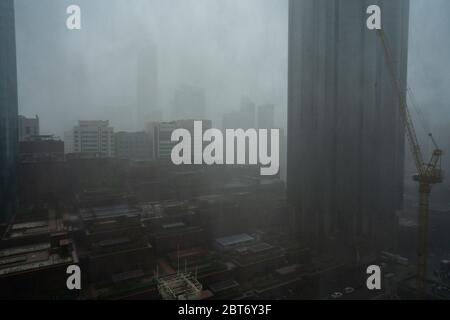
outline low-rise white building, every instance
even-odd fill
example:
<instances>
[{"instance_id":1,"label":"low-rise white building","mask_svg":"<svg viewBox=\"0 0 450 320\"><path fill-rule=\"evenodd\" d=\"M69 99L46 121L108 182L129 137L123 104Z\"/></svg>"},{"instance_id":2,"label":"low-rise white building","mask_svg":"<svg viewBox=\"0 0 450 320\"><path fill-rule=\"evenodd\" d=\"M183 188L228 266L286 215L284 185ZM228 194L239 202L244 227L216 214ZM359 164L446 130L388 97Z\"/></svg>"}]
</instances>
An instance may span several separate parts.
<instances>
[{"instance_id":1,"label":"low-rise white building","mask_svg":"<svg viewBox=\"0 0 450 320\"><path fill-rule=\"evenodd\" d=\"M109 120L104 121L79 121L77 126L73 127L73 129L65 133L65 153L76 153L91 154L106 157L113 157L115 153L114 150L114 128L109 125Z\"/></svg>"}]
</instances>

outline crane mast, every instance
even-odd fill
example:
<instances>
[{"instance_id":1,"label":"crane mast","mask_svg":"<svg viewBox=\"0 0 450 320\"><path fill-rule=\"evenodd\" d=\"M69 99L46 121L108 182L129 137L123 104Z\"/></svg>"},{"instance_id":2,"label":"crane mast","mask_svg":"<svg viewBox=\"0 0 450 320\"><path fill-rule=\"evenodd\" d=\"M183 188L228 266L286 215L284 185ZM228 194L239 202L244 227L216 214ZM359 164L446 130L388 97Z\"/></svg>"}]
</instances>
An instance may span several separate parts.
<instances>
[{"instance_id":1,"label":"crane mast","mask_svg":"<svg viewBox=\"0 0 450 320\"><path fill-rule=\"evenodd\" d=\"M417 293L422 296L425 292L425 284L427 273L428 229L429 207L429 198L431 191L433 185L443 182L443 173L441 169L441 159L443 152L437 145L432 135L430 134L432 140L435 147L429 162L425 163L419 142L416 133L412 119L400 80L397 76L393 57L384 30L380 29L376 31L381 40L389 73L398 95L399 104L405 125L406 133L417 171L416 175L412 178L419 183L418 241L417 254Z\"/></svg>"}]
</instances>

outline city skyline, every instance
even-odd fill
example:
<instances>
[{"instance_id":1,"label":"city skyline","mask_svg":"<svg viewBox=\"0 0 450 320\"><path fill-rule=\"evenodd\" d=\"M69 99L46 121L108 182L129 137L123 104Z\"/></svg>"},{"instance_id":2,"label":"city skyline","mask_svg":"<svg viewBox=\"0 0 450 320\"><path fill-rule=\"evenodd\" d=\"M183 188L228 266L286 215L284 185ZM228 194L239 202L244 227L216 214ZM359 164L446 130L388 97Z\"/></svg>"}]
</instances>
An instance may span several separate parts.
<instances>
[{"instance_id":1,"label":"city skyline","mask_svg":"<svg viewBox=\"0 0 450 320\"><path fill-rule=\"evenodd\" d=\"M80 2L82 9L86 9L85 29L78 34L69 34L65 28L65 3L53 0L45 0L38 6L19 0L16 5L19 94L19 113L28 116L38 114L45 120L43 125L48 131L62 137L68 125L77 120L102 118L101 113L111 114L111 121L117 122L120 130L135 130L138 104L136 59L145 47L154 46L160 59L158 71L159 105L165 120L170 120L171 106L176 89L184 85L200 86L205 90L208 109L213 111L207 117L220 124L221 115L238 107L241 96L249 95L257 104L272 103L277 107L277 126L286 128L287 101L287 1L246 1L245 5L238 1L225 5L219 1L185 1L182 7L176 6L176 13L169 10L172 6L155 1L136 1L136 5L129 7L111 1L107 12L100 12L101 2ZM449 4L444 0L437 0L441 5L429 6L425 0L412 1L410 23L411 27L408 84L414 89L418 111L413 114L417 119L430 123L449 123L446 87L450 84L449 72L440 72L446 57L450 52L450 47L444 42L434 41L449 27L444 15L445 10L436 10ZM169 17L176 14L179 10L192 11L192 16L188 15L182 21L198 31L206 51L197 46L181 51L177 49L178 44L186 49L185 42L192 38L192 33L184 34L185 29L178 23L171 26L157 19L144 20L142 15ZM106 28L107 23L121 17L134 17L132 21ZM228 26L222 24L231 16L239 23ZM217 26L208 31L202 31L202 26L214 20L210 25ZM257 17L245 18L252 10L261 14ZM96 78L96 89L93 93L88 86ZM205 68L218 58L220 63L212 68ZM163 27L172 28L168 36L162 33ZM52 18L44 21L39 17L47 13ZM244 37L253 39L250 46L243 41ZM99 24L92 24L90 18L95 16ZM50 115L58 117L59 121L49 121ZM419 131L419 135L426 137L427 132ZM425 55L433 58L424 60ZM89 46L89 52L82 49ZM229 88L224 91L217 88Z\"/></svg>"},{"instance_id":2,"label":"city skyline","mask_svg":"<svg viewBox=\"0 0 450 320\"><path fill-rule=\"evenodd\" d=\"M450 168L450 89L450 45L447 39L450 28L448 0L435 0L438 5L422 0L188 0L70 0L0 0L0 300L28 299L61 300L183 300L180 308L157 303L167 314L211 316L222 311L208 305L210 300L244 301L224 303L222 315L257 315L258 305L266 316L280 306L273 300L450 300L450 179L444 175ZM201 300L197 307L185 300Z\"/></svg>"},{"instance_id":3,"label":"city skyline","mask_svg":"<svg viewBox=\"0 0 450 320\"><path fill-rule=\"evenodd\" d=\"M103 10L104 1L79 1L83 20L82 29L69 31L65 28L66 5L65 1L45 0L36 5L20 0L16 3L20 113L29 116L37 114L41 117L42 127L52 133L62 137L65 130L78 120L108 118L119 130L130 131L143 129L134 127L139 103L139 87L148 87L152 84L139 85L136 79L144 79L148 76L138 76L138 57L149 47L153 47L157 57L158 96L157 102L165 121L173 120L172 107L176 91L186 85L201 88L205 93L206 117L219 124L223 113L239 107L241 95L249 95L257 104L272 103L281 111L285 109L287 80L283 75L287 73L287 37L279 36L288 32L284 20L287 16L287 5L269 0L231 1L158 1L135 0L132 6L120 1L108 1L108 10ZM277 112L277 123L283 124L283 112ZM50 18L41 20L42 15Z\"/></svg>"}]
</instances>

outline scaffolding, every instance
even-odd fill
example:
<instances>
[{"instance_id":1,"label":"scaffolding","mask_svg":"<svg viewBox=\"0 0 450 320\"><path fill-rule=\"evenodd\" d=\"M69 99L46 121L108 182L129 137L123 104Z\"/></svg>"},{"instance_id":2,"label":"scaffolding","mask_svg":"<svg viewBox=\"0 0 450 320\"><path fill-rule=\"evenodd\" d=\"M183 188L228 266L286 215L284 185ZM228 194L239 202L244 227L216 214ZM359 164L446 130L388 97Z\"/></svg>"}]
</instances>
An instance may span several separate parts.
<instances>
[{"instance_id":1,"label":"scaffolding","mask_svg":"<svg viewBox=\"0 0 450 320\"><path fill-rule=\"evenodd\" d=\"M158 290L160 294L164 300L200 300L203 287L197 280L196 276L190 273L177 273L175 274L166 276L159 278L157 276Z\"/></svg>"}]
</instances>

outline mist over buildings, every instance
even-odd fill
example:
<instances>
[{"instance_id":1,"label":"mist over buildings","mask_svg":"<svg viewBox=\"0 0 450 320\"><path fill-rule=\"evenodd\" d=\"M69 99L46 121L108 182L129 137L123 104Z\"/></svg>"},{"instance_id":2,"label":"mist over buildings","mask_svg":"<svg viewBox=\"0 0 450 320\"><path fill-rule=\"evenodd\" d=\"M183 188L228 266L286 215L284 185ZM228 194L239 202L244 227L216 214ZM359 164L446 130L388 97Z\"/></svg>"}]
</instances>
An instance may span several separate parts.
<instances>
[{"instance_id":1,"label":"mist over buildings","mask_svg":"<svg viewBox=\"0 0 450 320\"><path fill-rule=\"evenodd\" d=\"M82 31L70 31L65 28L66 8L74 1L64 0L44 0L38 1L16 0L17 50L18 58L19 112L29 116L39 114L43 132L60 135L80 119L109 119L116 130L142 130L137 120L138 59L149 48L153 48L157 67L157 104L164 120L173 120L172 107L176 89L186 85L202 88L205 93L206 111L205 116L213 121L213 126L220 127L222 114L239 109L241 96L248 96L257 104L271 103L276 106L276 125L286 127L287 93L287 68L288 4L286 0L133 0L133 5L119 0L76 1L82 12ZM450 29L450 22L447 18L450 8L450 3L445 0L433 0L433 6L426 0L412 0L411 5L408 83L413 91L417 108L413 108L413 115L418 122L418 134L423 136L433 125L448 126L450 122L450 67L447 62L450 55L450 44L445 33ZM437 132L438 140L444 134Z\"/></svg>"},{"instance_id":2,"label":"mist over buildings","mask_svg":"<svg viewBox=\"0 0 450 320\"><path fill-rule=\"evenodd\" d=\"M220 127L222 114L239 108L241 96L246 94L258 104L271 103L277 107L277 121L280 126L285 124L287 85L287 1L259 0L240 1L202 0L133 0L132 7L127 1L111 0L88 1L84 0L76 1L81 8L82 31L70 31L65 28L66 8L74 1L48 0L35 2L16 0L17 41L20 101L20 112L27 115L39 114L43 130L62 136L63 131L72 126L80 119L108 119L117 130L139 130L144 128L135 128L136 117L138 66L138 56L149 47L156 49L158 88L158 106L163 112L164 120L172 120L171 110L176 88L186 85L203 88L206 98L206 117L212 119L215 125Z\"/></svg>"}]
</instances>

